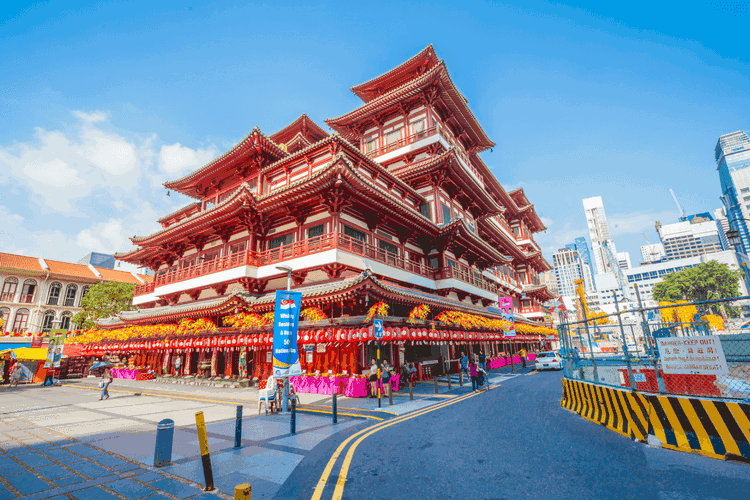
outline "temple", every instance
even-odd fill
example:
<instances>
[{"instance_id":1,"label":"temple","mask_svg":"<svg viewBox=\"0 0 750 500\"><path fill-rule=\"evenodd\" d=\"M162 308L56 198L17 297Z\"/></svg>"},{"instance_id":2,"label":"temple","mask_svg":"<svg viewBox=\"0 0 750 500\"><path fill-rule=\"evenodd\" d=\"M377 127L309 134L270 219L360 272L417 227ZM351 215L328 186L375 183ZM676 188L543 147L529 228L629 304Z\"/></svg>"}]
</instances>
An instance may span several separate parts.
<instances>
[{"instance_id":1,"label":"temple","mask_svg":"<svg viewBox=\"0 0 750 500\"><path fill-rule=\"evenodd\" d=\"M444 61L439 60L430 45L414 57L386 73L351 89L364 103L343 116L326 120L330 134L304 114L278 132L268 135L255 128L231 150L185 177L167 182L164 187L195 199L193 203L160 219L161 230L149 235L131 238L137 249L115 257L156 271L154 282L137 286L133 302L140 310L121 313L100 325L105 328L174 323L187 319L207 318L220 327L225 316L245 312L263 313L273 311L273 291L287 287L287 270L291 268L292 289L302 292L302 307L319 306L336 336L340 325L348 325L345 342L315 331L330 327L309 325L311 343L333 342L346 353L336 355L335 367L318 346L309 367L357 372L369 364L373 346L359 332L369 308L378 301L390 305L389 318L405 320L416 305L430 307L428 322L444 310L500 319L499 300L512 301L516 323L529 325L529 333L514 340L539 344L546 309L541 305L552 297L538 275L550 269L532 235L546 229L522 188L507 193L478 154L494 146L450 77ZM453 337L454 327L414 342L394 342L385 355L394 363L431 358L455 359L459 343L472 350L481 345L490 355L500 353L504 335ZM255 352L253 374L262 377L266 358L257 339L245 341ZM191 372L196 372L199 362L196 355ZM223 364L233 365L236 354Z\"/></svg>"}]
</instances>

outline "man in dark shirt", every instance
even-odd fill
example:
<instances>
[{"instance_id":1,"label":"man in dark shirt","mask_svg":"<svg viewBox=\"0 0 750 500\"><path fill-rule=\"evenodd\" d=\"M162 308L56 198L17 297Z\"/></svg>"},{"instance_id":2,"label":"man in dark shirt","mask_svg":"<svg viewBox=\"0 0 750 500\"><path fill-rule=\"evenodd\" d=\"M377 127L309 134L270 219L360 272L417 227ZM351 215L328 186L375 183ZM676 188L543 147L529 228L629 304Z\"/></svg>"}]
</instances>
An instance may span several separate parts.
<instances>
[{"instance_id":1,"label":"man in dark shirt","mask_svg":"<svg viewBox=\"0 0 750 500\"><path fill-rule=\"evenodd\" d=\"M479 365L482 367L485 372L487 371L486 360L486 356L484 350L482 350L479 355Z\"/></svg>"}]
</instances>

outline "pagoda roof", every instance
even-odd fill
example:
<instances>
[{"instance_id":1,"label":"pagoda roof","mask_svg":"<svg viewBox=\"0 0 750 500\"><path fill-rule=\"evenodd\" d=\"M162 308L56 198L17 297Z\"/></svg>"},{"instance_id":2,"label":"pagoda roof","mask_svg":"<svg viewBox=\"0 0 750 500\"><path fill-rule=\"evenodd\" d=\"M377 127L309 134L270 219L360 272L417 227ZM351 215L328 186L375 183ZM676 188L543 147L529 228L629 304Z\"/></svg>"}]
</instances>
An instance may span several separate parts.
<instances>
[{"instance_id":1,"label":"pagoda roof","mask_svg":"<svg viewBox=\"0 0 750 500\"><path fill-rule=\"evenodd\" d=\"M172 218L176 217L180 215L188 213L195 209L199 210L201 206L201 202L194 202L186 206L180 208L169 214L158 219L157 222L165 222Z\"/></svg>"},{"instance_id":2,"label":"pagoda roof","mask_svg":"<svg viewBox=\"0 0 750 500\"><path fill-rule=\"evenodd\" d=\"M534 285L532 284L523 284L523 292L528 293L534 294L540 297L540 298L548 300L554 298L554 297L545 284Z\"/></svg>"},{"instance_id":3,"label":"pagoda roof","mask_svg":"<svg viewBox=\"0 0 750 500\"><path fill-rule=\"evenodd\" d=\"M164 186L194 198L200 198L199 185L204 181L218 174L225 169L250 158L256 153L264 153L277 160L289 155L269 138L262 133L256 126L244 139L222 155L189 174L177 180L164 182Z\"/></svg>"},{"instance_id":4,"label":"pagoda roof","mask_svg":"<svg viewBox=\"0 0 750 500\"><path fill-rule=\"evenodd\" d=\"M413 227L421 227L426 231L430 230L432 222L414 209L395 209L402 206L402 201L391 194L357 169L345 154L339 152L328 164L311 175L270 192L258 198L247 183L243 183L229 197L213 207L188 217L174 224L147 236L135 236L131 238L132 243L139 246L163 244L172 241L176 235L195 235L206 230L211 231L218 225L244 212L269 212L275 209L293 205L295 202L304 200L336 183L343 183L350 187L351 192L371 206L376 207L383 213L388 213L410 220ZM129 259L145 256L144 248L127 253L114 255L120 259ZM394 177L394 181L404 185L406 190L413 194L419 202L424 202L424 197Z\"/></svg>"},{"instance_id":5,"label":"pagoda roof","mask_svg":"<svg viewBox=\"0 0 750 500\"><path fill-rule=\"evenodd\" d=\"M458 219L442 227L440 233L443 238L453 238L453 241L458 240L459 243L468 243L465 248L471 249L471 253L475 253L479 249L483 254L484 259L488 261L490 265L501 265L512 261L506 257L497 249L485 241L474 232L470 230L464 219Z\"/></svg>"},{"instance_id":6,"label":"pagoda roof","mask_svg":"<svg viewBox=\"0 0 750 500\"><path fill-rule=\"evenodd\" d=\"M302 115L285 127L275 133L268 136L270 140L279 145L283 144L287 144L287 152L290 144L299 143L301 138L309 144L317 142L329 136L326 132L305 114Z\"/></svg>"},{"instance_id":7,"label":"pagoda roof","mask_svg":"<svg viewBox=\"0 0 750 500\"><path fill-rule=\"evenodd\" d=\"M516 202L519 207L518 212L518 216L525 216L526 220L533 232L539 232L547 229L536 212L533 204L530 203L523 190L523 188L519 188L509 193L509 194Z\"/></svg>"},{"instance_id":8,"label":"pagoda roof","mask_svg":"<svg viewBox=\"0 0 750 500\"><path fill-rule=\"evenodd\" d=\"M436 55L432 43L424 49L408 60L396 67L364 83L351 87L351 91L366 103L385 93L422 74L426 71L437 65L439 61Z\"/></svg>"},{"instance_id":9,"label":"pagoda roof","mask_svg":"<svg viewBox=\"0 0 750 500\"><path fill-rule=\"evenodd\" d=\"M377 97L358 108L342 116L326 120L327 124L341 133L354 136L351 130L352 126L368 119L403 101L418 97L428 88L433 87L437 89L442 98L445 105L455 111L455 118L469 134L473 142L471 152L474 153L494 147L495 143L489 139L468 105L468 101L460 92L451 79L444 61L441 61L422 75L417 77L381 96Z\"/></svg>"},{"instance_id":10,"label":"pagoda roof","mask_svg":"<svg viewBox=\"0 0 750 500\"><path fill-rule=\"evenodd\" d=\"M469 195L471 201L477 203L484 211L483 216L501 214L505 209L500 205L482 188L474 181L466 178L471 175L461 166L457 153L452 149L443 153L414 164L402 166L392 171L394 175L407 182L412 182L423 176L433 174L441 175L442 172L450 173L450 177L453 182Z\"/></svg>"},{"instance_id":11,"label":"pagoda roof","mask_svg":"<svg viewBox=\"0 0 750 500\"><path fill-rule=\"evenodd\" d=\"M412 289L392 284L378 278L368 269L359 274L342 279L293 288L293 291L301 293L302 307L337 301L367 293L375 300L380 299L417 305L426 303L441 310L457 310L490 317L501 317L501 311L497 308L476 306L431 293ZM237 310L273 310L277 294L273 291L256 297L244 292L236 292L230 295L202 300L133 311L125 311L118 313L116 317L97 321L101 325L109 328L133 324L145 324L159 322L171 322L186 318L197 318L220 314L232 314Z\"/></svg>"}]
</instances>

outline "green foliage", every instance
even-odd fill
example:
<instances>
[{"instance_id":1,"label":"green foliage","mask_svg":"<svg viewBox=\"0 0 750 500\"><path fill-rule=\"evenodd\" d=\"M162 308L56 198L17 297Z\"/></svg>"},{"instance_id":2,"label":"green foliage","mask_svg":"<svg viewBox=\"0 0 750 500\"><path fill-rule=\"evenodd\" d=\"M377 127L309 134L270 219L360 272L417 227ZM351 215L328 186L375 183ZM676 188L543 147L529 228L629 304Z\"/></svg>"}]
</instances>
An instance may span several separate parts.
<instances>
[{"instance_id":1,"label":"green foliage","mask_svg":"<svg viewBox=\"0 0 750 500\"><path fill-rule=\"evenodd\" d=\"M134 293L135 285L126 283L103 281L91 286L81 303L83 310L76 314L73 318L73 322L80 326L78 328L91 328L95 326L95 320L110 317L122 311L138 309L132 305L132 300Z\"/></svg>"},{"instance_id":2,"label":"green foliage","mask_svg":"<svg viewBox=\"0 0 750 500\"><path fill-rule=\"evenodd\" d=\"M685 269L681 271L667 275L662 282L655 285L653 291L653 300L674 302L680 300L685 300L690 302L712 300L739 296L739 281L743 276L743 272L739 270L733 271L725 264L714 261L701 263L697 268Z\"/></svg>"}]
</instances>

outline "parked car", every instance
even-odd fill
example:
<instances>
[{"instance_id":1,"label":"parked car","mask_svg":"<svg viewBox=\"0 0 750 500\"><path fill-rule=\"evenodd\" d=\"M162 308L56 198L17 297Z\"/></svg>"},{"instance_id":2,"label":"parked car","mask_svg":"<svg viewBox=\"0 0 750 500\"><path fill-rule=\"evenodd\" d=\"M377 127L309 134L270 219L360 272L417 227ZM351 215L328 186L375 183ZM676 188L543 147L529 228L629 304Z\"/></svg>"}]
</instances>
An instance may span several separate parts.
<instances>
[{"instance_id":1,"label":"parked car","mask_svg":"<svg viewBox=\"0 0 750 500\"><path fill-rule=\"evenodd\" d=\"M552 369L556 369L561 370L563 367L563 359L558 352L551 351L548 351L537 354L535 365L536 370Z\"/></svg>"}]
</instances>

